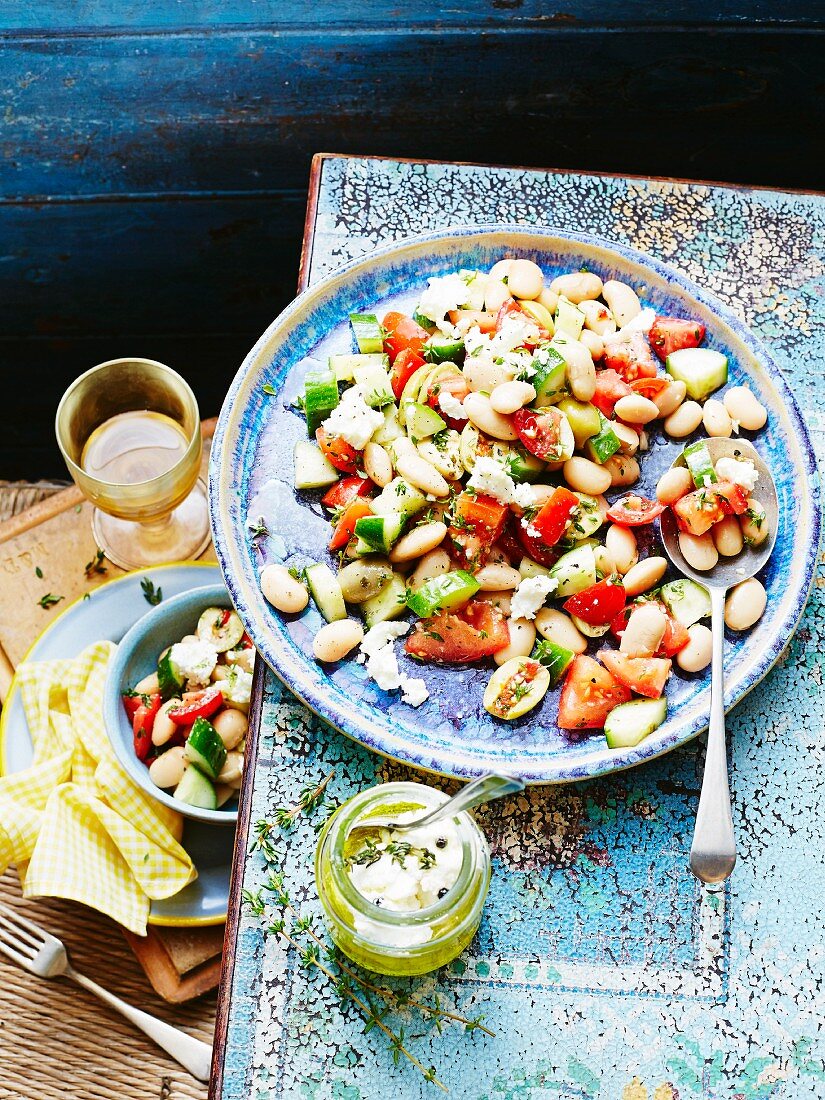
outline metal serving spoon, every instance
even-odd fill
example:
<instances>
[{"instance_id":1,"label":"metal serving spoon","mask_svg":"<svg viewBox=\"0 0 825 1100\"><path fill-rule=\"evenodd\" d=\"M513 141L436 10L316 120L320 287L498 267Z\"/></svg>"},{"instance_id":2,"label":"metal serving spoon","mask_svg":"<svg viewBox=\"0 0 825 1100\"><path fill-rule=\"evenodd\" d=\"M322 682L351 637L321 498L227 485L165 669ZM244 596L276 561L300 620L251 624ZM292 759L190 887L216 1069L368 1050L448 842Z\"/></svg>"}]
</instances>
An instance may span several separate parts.
<instances>
[{"instance_id":1,"label":"metal serving spoon","mask_svg":"<svg viewBox=\"0 0 825 1100\"><path fill-rule=\"evenodd\" d=\"M355 825L353 831L363 828L383 827L398 831L406 831L435 823L470 808L505 796L523 790L526 784L519 779L496 774L488 774L469 782L448 800L420 817L410 822L398 823L388 816L372 817Z\"/></svg>"},{"instance_id":2,"label":"metal serving spoon","mask_svg":"<svg viewBox=\"0 0 825 1100\"><path fill-rule=\"evenodd\" d=\"M677 526L672 512L668 510L661 516L661 533L666 553L679 571L708 589L711 601L712 658L711 706L705 767L690 857L690 869L696 877L705 883L717 883L729 878L736 861L736 847L734 838L726 755L723 654L724 650L724 605L728 589L755 575L766 563L774 547L778 522L778 498L772 475L752 444L742 439L708 438L706 442L713 462L725 456L752 462L760 475L754 493L765 509L769 533L768 538L758 547L745 546L736 557L720 558L718 564L709 572L698 572L688 565L679 547ZM672 465L676 467L686 465L681 455Z\"/></svg>"}]
</instances>

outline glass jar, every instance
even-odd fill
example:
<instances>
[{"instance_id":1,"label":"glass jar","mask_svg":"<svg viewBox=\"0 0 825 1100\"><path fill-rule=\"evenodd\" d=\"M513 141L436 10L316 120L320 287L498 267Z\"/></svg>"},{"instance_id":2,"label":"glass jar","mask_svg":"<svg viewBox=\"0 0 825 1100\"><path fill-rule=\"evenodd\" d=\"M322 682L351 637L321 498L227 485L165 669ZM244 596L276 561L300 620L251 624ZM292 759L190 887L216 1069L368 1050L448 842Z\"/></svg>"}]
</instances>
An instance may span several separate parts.
<instances>
[{"instance_id":1,"label":"glass jar","mask_svg":"<svg viewBox=\"0 0 825 1100\"><path fill-rule=\"evenodd\" d=\"M392 782L362 791L340 806L326 824L320 836L316 852L315 871L318 892L332 940L341 951L363 968L389 975L414 975L430 972L452 960L469 945L479 925L491 874L489 848L482 832L468 812L461 812L451 819L463 849L456 880L443 896L424 908L398 912L377 905L356 888L349 869L347 843L354 826L370 826L370 818L394 819L412 813L419 816L445 802L449 796L431 787L411 782Z\"/></svg>"}]
</instances>

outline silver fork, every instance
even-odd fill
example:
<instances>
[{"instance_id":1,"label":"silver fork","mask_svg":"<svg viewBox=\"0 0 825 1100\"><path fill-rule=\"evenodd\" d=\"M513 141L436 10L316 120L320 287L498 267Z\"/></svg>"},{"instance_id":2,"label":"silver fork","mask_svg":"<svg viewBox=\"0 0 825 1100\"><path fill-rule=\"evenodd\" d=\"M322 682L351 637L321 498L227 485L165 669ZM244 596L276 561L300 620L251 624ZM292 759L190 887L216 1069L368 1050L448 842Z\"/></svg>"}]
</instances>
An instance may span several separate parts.
<instances>
[{"instance_id":1,"label":"silver fork","mask_svg":"<svg viewBox=\"0 0 825 1100\"><path fill-rule=\"evenodd\" d=\"M115 1009L151 1038L199 1081L208 1082L212 1051L209 1045L124 1002L91 980L75 971L70 964L66 949L61 941L12 909L0 904L0 951L25 969L42 978L68 977Z\"/></svg>"}]
</instances>

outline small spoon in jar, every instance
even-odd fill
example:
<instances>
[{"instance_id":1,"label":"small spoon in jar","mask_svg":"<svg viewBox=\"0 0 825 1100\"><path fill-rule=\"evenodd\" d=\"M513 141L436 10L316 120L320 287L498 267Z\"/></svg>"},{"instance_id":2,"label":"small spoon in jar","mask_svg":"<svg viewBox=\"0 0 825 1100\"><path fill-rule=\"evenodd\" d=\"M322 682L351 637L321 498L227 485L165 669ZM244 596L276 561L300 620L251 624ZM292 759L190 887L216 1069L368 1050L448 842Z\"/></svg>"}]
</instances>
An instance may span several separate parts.
<instances>
[{"instance_id":1,"label":"small spoon in jar","mask_svg":"<svg viewBox=\"0 0 825 1100\"><path fill-rule=\"evenodd\" d=\"M448 800L413 821L401 823L395 822L390 816L375 817L358 823L354 828L373 828L377 826L401 832L419 828L448 818L473 807L523 790L525 786L523 780L492 773L470 781Z\"/></svg>"},{"instance_id":2,"label":"small spoon in jar","mask_svg":"<svg viewBox=\"0 0 825 1100\"><path fill-rule=\"evenodd\" d=\"M711 704L705 767L690 857L690 867L693 874L704 883L718 883L728 878L734 868L736 856L727 765L724 702L724 672L723 668L725 599L730 588L756 575L767 562L775 543L778 520L778 496L771 473L753 445L746 440L716 437L705 440L713 463L724 457L752 462L759 475L755 494L764 508L769 535L759 546L745 546L735 557L723 558L708 572L697 571L687 563L679 543L679 532L673 512L669 508L661 516L661 534L665 550L671 561L682 574L707 588L711 601L712 657ZM681 454L672 464L672 468L686 465Z\"/></svg>"}]
</instances>

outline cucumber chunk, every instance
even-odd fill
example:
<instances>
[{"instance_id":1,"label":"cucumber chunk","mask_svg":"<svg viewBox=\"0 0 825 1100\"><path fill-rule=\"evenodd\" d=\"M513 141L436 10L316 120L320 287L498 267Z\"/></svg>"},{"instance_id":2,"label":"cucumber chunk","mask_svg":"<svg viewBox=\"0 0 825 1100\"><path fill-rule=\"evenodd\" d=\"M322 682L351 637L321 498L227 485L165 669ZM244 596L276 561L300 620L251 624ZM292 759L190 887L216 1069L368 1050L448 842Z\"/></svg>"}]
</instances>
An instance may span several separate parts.
<instances>
[{"instance_id":1,"label":"cucumber chunk","mask_svg":"<svg viewBox=\"0 0 825 1100\"><path fill-rule=\"evenodd\" d=\"M226 760L227 751L219 735L212 724L206 718L198 717L193 725L184 747L184 754L191 764L212 780L216 780Z\"/></svg>"},{"instance_id":2,"label":"cucumber chunk","mask_svg":"<svg viewBox=\"0 0 825 1100\"><path fill-rule=\"evenodd\" d=\"M434 410L427 405L414 401L406 403L404 418L408 435L415 441L426 439L447 428L445 420Z\"/></svg>"},{"instance_id":3,"label":"cucumber chunk","mask_svg":"<svg viewBox=\"0 0 825 1100\"><path fill-rule=\"evenodd\" d=\"M335 483L340 478L340 473L328 460L315 444L307 440L301 440L295 444L294 453L294 466L295 470L294 481L295 488L299 490L324 487Z\"/></svg>"},{"instance_id":4,"label":"cucumber chunk","mask_svg":"<svg viewBox=\"0 0 825 1100\"><path fill-rule=\"evenodd\" d=\"M599 411L600 427L598 433L587 440L584 450L587 456L592 461L602 464L620 449L621 443L608 420Z\"/></svg>"},{"instance_id":5,"label":"cucumber chunk","mask_svg":"<svg viewBox=\"0 0 825 1100\"><path fill-rule=\"evenodd\" d=\"M238 615L233 610L217 607L212 607L205 610L200 617L195 631L199 639L207 643L220 653L234 648L244 635L244 627Z\"/></svg>"},{"instance_id":6,"label":"cucumber chunk","mask_svg":"<svg viewBox=\"0 0 825 1100\"><path fill-rule=\"evenodd\" d=\"M682 381L686 384L687 397L700 402L711 393L726 384L728 375L728 362L726 356L719 352L706 348L683 348L668 355L666 361L666 371L676 380Z\"/></svg>"},{"instance_id":7,"label":"cucumber chunk","mask_svg":"<svg viewBox=\"0 0 825 1100\"><path fill-rule=\"evenodd\" d=\"M591 638L597 638L601 637L607 633L610 627L610 623L596 625L590 624L575 615L571 614L571 620L582 635Z\"/></svg>"},{"instance_id":8,"label":"cucumber chunk","mask_svg":"<svg viewBox=\"0 0 825 1100\"><path fill-rule=\"evenodd\" d=\"M559 401L567 392L567 384L566 380L567 364L562 352L557 348L550 345L544 345L534 356L535 375L531 379L531 383L536 390L537 395L533 405L537 407L545 407Z\"/></svg>"},{"instance_id":9,"label":"cucumber chunk","mask_svg":"<svg viewBox=\"0 0 825 1100\"><path fill-rule=\"evenodd\" d=\"M397 512L410 516L422 510L427 504L425 495L401 477L395 477L371 503L373 514L380 515Z\"/></svg>"},{"instance_id":10,"label":"cucumber chunk","mask_svg":"<svg viewBox=\"0 0 825 1100\"><path fill-rule=\"evenodd\" d=\"M707 589L693 580L685 578L668 582L661 587L660 594L669 611L675 619L688 628L701 619L711 615L711 603Z\"/></svg>"},{"instance_id":11,"label":"cucumber chunk","mask_svg":"<svg viewBox=\"0 0 825 1100\"><path fill-rule=\"evenodd\" d=\"M354 372L356 368L364 368L370 366L378 367L387 370L389 365L389 358L383 354L374 353L372 354L342 354L330 356L328 360L329 367L334 373L338 382L350 382L354 380Z\"/></svg>"},{"instance_id":12,"label":"cucumber chunk","mask_svg":"<svg viewBox=\"0 0 825 1100\"><path fill-rule=\"evenodd\" d=\"M359 386L364 396L365 403L372 408L381 408L394 404L395 399L389 374L383 366L369 365L367 366L356 366L353 371L354 380Z\"/></svg>"},{"instance_id":13,"label":"cucumber chunk","mask_svg":"<svg viewBox=\"0 0 825 1100\"><path fill-rule=\"evenodd\" d=\"M341 587L337 579L325 563L316 563L305 570L306 580L312 596L319 610L328 623L346 618L347 614Z\"/></svg>"},{"instance_id":14,"label":"cucumber chunk","mask_svg":"<svg viewBox=\"0 0 825 1100\"><path fill-rule=\"evenodd\" d=\"M538 640L532 654L533 658L541 662L547 669L550 676L550 686L554 688L559 682L576 654L548 639Z\"/></svg>"},{"instance_id":15,"label":"cucumber chunk","mask_svg":"<svg viewBox=\"0 0 825 1100\"><path fill-rule=\"evenodd\" d=\"M604 728L608 746L613 749L632 747L636 746L664 722L667 712L665 697L658 699L636 699L619 705L608 713Z\"/></svg>"},{"instance_id":16,"label":"cucumber chunk","mask_svg":"<svg viewBox=\"0 0 825 1100\"><path fill-rule=\"evenodd\" d=\"M332 370L322 370L307 373L305 381L304 404L308 435L314 437L316 430L337 406L339 402L338 386L335 374Z\"/></svg>"},{"instance_id":17,"label":"cucumber chunk","mask_svg":"<svg viewBox=\"0 0 825 1100\"><path fill-rule=\"evenodd\" d=\"M683 455L686 465L692 476L695 486L701 489L718 481L708 447L705 440L698 440L684 449Z\"/></svg>"},{"instance_id":18,"label":"cucumber chunk","mask_svg":"<svg viewBox=\"0 0 825 1100\"><path fill-rule=\"evenodd\" d=\"M509 476L516 482L536 482L545 471L546 465L543 461L530 453L521 445L517 443L506 457L504 465Z\"/></svg>"},{"instance_id":19,"label":"cucumber chunk","mask_svg":"<svg viewBox=\"0 0 825 1100\"><path fill-rule=\"evenodd\" d=\"M383 332L375 314L366 314L350 313L349 318L360 354L366 354L383 353Z\"/></svg>"},{"instance_id":20,"label":"cucumber chunk","mask_svg":"<svg viewBox=\"0 0 825 1100\"><path fill-rule=\"evenodd\" d=\"M550 576L558 581L558 587L554 595L558 598L566 598L584 590L596 583L596 562L592 545L587 543L573 549L562 555L551 569Z\"/></svg>"},{"instance_id":21,"label":"cucumber chunk","mask_svg":"<svg viewBox=\"0 0 825 1100\"><path fill-rule=\"evenodd\" d=\"M368 630L380 622L398 618L407 611L406 602L406 582L404 577L399 574L393 574L390 580L378 594L365 601L361 605Z\"/></svg>"},{"instance_id":22,"label":"cucumber chunk","mask_svg":"<svg viewBox=\"0 0 825 1100\"><path fill-rule=\"evenodd\" d=\"M388 553L403 531L406 524L407 516L401 513L395 512L382 515L373 515L365 516L357 520L354 528L356 536L369 546L367 552L374 551ZM360 552L357 546L356 552Z\"/></svg>"},{"instance_id":23,"label":"cucumber chunk","mask_svg":"<svg viewBox=\"0 0 825 1100\"><path fill-rule=\"evenodd\" d=\"M527 556L521 558L518 568L520 574L523 579L539 576L548 577L552 574L550 568L543 566Z\"/></svg>"},{"instance_id":24,"label":"cucumber chunk","mask_svg":"<svg viewBox=\"0 0 825 1100\"><path fill-rule=\"evenodd\" d=\"M574 340L578 340L584 326L585 318L584 313L573 303L563 296L560 296L555 317L555 331L569 336Z\"/></svg>"},{"instance_id":25,"label":"cucumber chunk","mask_svg":"<svg viewBox=\"0 0 825 1100\"><path fill-rule=\"evenodd\" d=\"M159 689L161 696L165 700L181 695L184 685L184 676L172 660L170 648L159 661L157 670Z\"/></svg>"},{"instance_id":26,"label":"cucumber chunk","mask_svg":"<svg viewBox=\"0 0 825 1100\"><path fill-rule=\"evenodd\" d=\"M210 780L197 767L191 766L184 773L183 777L172 794L175 798L189 805L204 809L217 809L217 798L215 788Z\"/></svg>"},{"instance_id":27,"label":"cucumber chunk","mask_svg":"<svg viewBox=\"0 0 825 1100\"><path fill-rule=\"evenodd\" d=\"M423 354L426 360L432 363L456 362L464 351L464 341L462 337L449 337L436 332L427 341L423 350Z\"/></svg>"}]
</instances>

